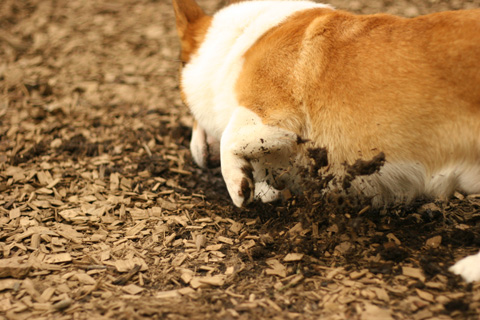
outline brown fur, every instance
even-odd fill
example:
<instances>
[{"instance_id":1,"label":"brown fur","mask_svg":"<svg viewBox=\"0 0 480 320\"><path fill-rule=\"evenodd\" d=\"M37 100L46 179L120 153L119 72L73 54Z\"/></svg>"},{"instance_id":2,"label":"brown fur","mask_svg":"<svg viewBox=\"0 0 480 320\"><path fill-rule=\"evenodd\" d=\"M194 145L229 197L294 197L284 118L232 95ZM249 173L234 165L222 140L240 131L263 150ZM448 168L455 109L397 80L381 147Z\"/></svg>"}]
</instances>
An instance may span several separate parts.
<instances>
[{"instance_id":1,"label":"brown fur","mask_svg":"<svg viewBox=\"0 0 480 320\"><path fill-rule=\"evenodd\" d=\"M408 19L387 15L371 15L363 16L325 9L311 9L294 15L278 26L270 30L246 53L244 67L236 86L240 104L252 110L263 118L265 124L275 125L309 138L321 146L326 146L333 161L353 163L358 157L371 158L381 151L385 152L387 160L406 161L417 159L424 163L428 173L446 162L442 157L449 156L450 162L461 161L478 164L480 133L480 10L437 13L412 19Z\"/></svg>"},{"instance_id":2,"label":"brown fur","mask_svg":"<svg viewBox=\"0 0 480 320\"><path fill-rule=\"evenodd\" d=\"M201 7L193 0L186 0L184 1L172 1L173 7L175 12L177 32L179 36L181 43L180 59L181 63L179 71L179 78L181 78L181 70L182 66L189 62L192 56L198 49L205 37L212 20L212 17L205 14ZM185 103L185 98L183 90L180 90L181 98ZM194 125L194 130L197 124L195 120Z\"/></svg>"},{"instance_id":3,"label":"brown fur","mask_svg":"<svg viewBox=\"0 0 480 320\"><path fill-rule=\"evenodd\" d=\"M194 0L186 0L184 1L173 1L173 7L175 12L177 31L181 40L181 56L180 56L182 63L188 63L192 55L197 51L199 46L203 41L204 38L211 23L212 17L206 15Z\"/></svg>"}]
</instances>

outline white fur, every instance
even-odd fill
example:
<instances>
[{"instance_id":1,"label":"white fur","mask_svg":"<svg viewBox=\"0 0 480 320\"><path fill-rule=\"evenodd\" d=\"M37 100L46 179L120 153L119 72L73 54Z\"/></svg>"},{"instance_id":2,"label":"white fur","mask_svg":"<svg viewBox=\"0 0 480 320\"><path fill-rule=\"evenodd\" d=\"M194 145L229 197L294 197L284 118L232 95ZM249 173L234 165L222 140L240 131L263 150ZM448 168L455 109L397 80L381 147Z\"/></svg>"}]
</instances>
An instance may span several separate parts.
<instances>
[{"instance_id":1,"label":"white fur","mask_svg":"<svg viewBox=\"0 0 480 320\"><path fill-rule=\"evenodd\" d=\"M207 134L204 129L197 124L192 130L192 135L190 144L190 148L192 156L195 162L198 166L202 168L206 168L214 163L219 161L220 155L219 156L220 151L219 140Z\"/></svg>"},{"instance_id":2,"label":"white fur","mask_svg":"<svg viewBox=\"0 0 480 320\"><path fill-rule=\"evenodd\" d=\"M461 276L467 282L480 281L480 251L478 254L469 256L460 260L452 266L449 270L454 273Z\"/></svg>"},{"instance_id":3,"label":"white fur","mask_svg":"<svg viewBox=\"0 0 480 320\"><path fill-rule=\"evenodd\" d=\"M281 198L281 191L278 190L274 188L265 181L261 181L259 182L255 182L255 198L256 200L260 200L265 203L271 202L277 200Z\"/></svg>"},{"instance_id":4,"label":"white fur","mask_svg":"<svg viewBox=\"0 0 480 320\"><path fill-rule=\"evenodd\" d=\"M195 55L182 71L182 82L187 102L195 118L208 134L216 138L220 139L235 109L239 106L234 93L235 83L243 66L243 55L266 31L282 22L289 16L297 12L313 8L330 8L326 5L307 1L247 1L228 6L214 15L212 23L202 44Z\"/></svg>"},{"instance_id":5,"label":"white fur","mask_svg":"<svg viewBox=\"0 0 480 320\"><path fill-rule=\"evenodd\" d=\"M193 158L196 164L201 168L206 168L208 160L208 154L207 137L204 129L198 125L192 129L192 135L190 143L190 150Z\"/></svg>"},{"instance_id":6,"label":"white fur","mask_svg":"<svg viewBox=\"0 0 480 320\"><path fill-rule=\"evenodd\" d=\"M431 196L435 198L446 199L458 190L471 194L480 192L480 164L472 164L460 162L455 165L450 165L435 173L428 175L423 165L415 162L402 163L396 162L388 162L388 160L378 173L370 176L357 178L353 183L353 187L358 191L370 197L373 197L373 204L379 206L388 203L408 202L421 195Z\"/></svg>"},{"instance_id":7,"label":"white fur","mask_svg":"<svg viewBox=\"0 0 480 320\"><path fill-rule=\"evenodd\" d=\"M288 170L291 166L289 162L290 154L294 154L297 138L296 134L277 127L265 125L257 114L243 107L236 107L222 136L220 148L222 173L230 195L235 205L240 206L246 205L253 200L255 196L265 202L277 199L280 195L279 191L269 186L276 181L267 184L266 180L272 178L272 170ZM244 179L248 184L250 193L246 194L242 193L242 183ZM245 173L245 169L253 170L252 175L254 181Z\"/></svg>"}]
</instances>

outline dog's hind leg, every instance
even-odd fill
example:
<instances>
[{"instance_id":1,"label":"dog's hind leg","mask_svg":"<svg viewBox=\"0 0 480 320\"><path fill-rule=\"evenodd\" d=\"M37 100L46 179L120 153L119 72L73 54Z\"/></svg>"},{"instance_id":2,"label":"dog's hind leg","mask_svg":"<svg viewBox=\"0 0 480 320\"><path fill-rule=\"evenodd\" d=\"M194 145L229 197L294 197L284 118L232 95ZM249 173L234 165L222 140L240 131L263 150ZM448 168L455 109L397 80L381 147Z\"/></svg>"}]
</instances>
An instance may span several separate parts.
<instances>
[{"instance_id":1,"label":"dog's hind leg","mask_svg":"<svg viewBox=\"0 0 480 320\"><path fill-rule=\"evenodd\" d=\"M480 252L475 255L472 255L462 259L449 268L450 271L458 275L462 276L465 281L468 282L480 281Z\"/></svg>"}]
</instances>

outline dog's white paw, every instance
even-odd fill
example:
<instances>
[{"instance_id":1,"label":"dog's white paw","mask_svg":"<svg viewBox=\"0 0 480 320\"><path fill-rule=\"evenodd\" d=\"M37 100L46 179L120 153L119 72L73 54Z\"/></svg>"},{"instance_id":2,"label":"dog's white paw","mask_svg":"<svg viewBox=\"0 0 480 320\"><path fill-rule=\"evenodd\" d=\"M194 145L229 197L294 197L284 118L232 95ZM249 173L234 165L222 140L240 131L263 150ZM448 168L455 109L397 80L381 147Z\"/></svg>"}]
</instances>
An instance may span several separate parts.
<instances>
[{"instance_id":1,"label":"dog's white paw","mask_svg":"<svg viewBox=\"0 0 480 320\"><path fill-rule=\"evenodd\" d=\"M196 164L201 168L207 168L218 167L220 164L220 142L216 139L208 135L203 128L201 128L196 122L192 130L192 136L190 144L190 148L192 156Z\"/></svg>"},{"instance_id":2,"label":"dog's white paw","mask_svg":"<svg viewBox=\"0 0 480 320\"><path fill-rule=\"evenodd\" d=\"M249 163L243 159L237 159L237 161L242 163L239 165L228 165L222 166L222 174L227 187L228 191L233 202L237 207L243 207L253 201L255 188L253 180L253 169Z\"/></svg>"},{"instance_id":3,"label":"dog's white paw","mask_svg":"<svg viewBox=\"0 0 480 320\"><path fill-rule=\"evenodd\" d=\"M260 200L265 203L272 202L281 198L281 191L278 190L269 185L266 181L255 182L255 199Z\"/></svg>"},{"instance_id":4,"label":"dog's white paw","mask_svg":"<svg viewBox=\"0 0 480 320\"><path fill-rule=\"evenodd\" d=\"M478 254L469 256L459 261L449 268L449 271L461 276L467 282L480 281L480 251Z\"/></svg>"}]
</instances>

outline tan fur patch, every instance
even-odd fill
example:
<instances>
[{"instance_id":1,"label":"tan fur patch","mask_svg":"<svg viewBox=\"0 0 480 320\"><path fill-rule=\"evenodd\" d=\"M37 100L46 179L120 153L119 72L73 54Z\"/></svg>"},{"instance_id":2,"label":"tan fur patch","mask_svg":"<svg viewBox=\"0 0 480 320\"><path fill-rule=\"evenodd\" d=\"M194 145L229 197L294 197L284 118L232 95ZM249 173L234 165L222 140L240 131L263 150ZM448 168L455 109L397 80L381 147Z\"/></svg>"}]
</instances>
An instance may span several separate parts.
<instances>
[{"instance_id":1,"label":"tan fur patch","mask_svg":"<svg viewBox=\"0 0 480 320\"><path fill-rule=\"evenodd\" d=\"M194 0L184 0L180 1L174 0L173 3L176 19L176 23L177 31L181 41L181 60L183 63L187 63L192 55L198 50L198 48L203 41L211 23L212 17L206 15Z\"/></svg>"},{"instance_id":2,"label":"tan fur patch","mask_svg":"<svg viewBox=\"0 0 480 320\"><path fill-rule=\"evenodd\" d=\"M360 16L326 9L312 9L294 15L278 26L270 30L246 53L244 67L236 87L240 104L259 114L265 124L275 125L309 138L321 146L326 146L335 163L352 162L359 157L370 158L382 150L389 160L399 161L415 159L425 164L429 173L445 164L445 155L451 157L450 162L462 161L475 164L480 157L478 145L480 137L480 74L479 69L480 45L480 10L441 13L408 19L387 15Z\"/></svg>"}]
</instances>

